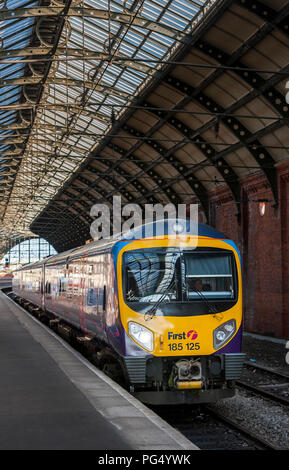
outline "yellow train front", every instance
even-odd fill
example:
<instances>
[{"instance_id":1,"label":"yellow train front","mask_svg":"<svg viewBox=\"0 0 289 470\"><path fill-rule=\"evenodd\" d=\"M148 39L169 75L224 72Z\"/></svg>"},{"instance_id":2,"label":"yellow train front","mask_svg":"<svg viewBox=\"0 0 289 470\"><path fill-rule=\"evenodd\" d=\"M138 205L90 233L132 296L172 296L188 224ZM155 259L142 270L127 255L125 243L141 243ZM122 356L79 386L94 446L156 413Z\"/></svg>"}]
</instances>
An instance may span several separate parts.
<instances>
[{"instance_id":1,"label":"yellow train front","mask_svg":"<svg viewBox=\"0 0 289 470\"><path fill-rule=\"evenodd\" d=\"M112 250L116 277L115 284L117 294L115 300L120 322L118 326L118 340L115 345L122 359L132 393L144 402L153 404L203 403L215 401L234 395L235 381L240 378L245 356L241 351L242 335L242 284L240 255L235 243L210 227L200 224L191 231L184 221L175 222L166 222L165 236L158 237L155 231L149 235L140 232L137 240L123 240L116 243ZM145 225L140 230L144 231Z\"/></svg>"}]
</instances>

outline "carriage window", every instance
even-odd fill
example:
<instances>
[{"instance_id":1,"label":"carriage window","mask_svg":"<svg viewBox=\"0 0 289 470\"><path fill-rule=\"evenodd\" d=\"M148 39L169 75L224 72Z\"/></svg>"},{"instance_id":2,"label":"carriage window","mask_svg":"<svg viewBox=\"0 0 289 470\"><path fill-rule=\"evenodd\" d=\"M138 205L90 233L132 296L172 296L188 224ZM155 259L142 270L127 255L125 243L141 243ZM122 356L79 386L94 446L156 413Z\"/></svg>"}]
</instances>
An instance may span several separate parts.
<instances>
[{"instance_id":1,"label":"carriage window","mask_svg":"<svg viewBox=\"0 0 289 470\"><path fill-rule=\"evenodd\" d=\"M92 274L93 272L93 265L88 265L88 274Z\"/></svg>"},{"instance_id":2,"label":"carriage window","mask_svg":"<svg viewBox=\"0 0 289 470\"><path fill-rule=\"evenodd\" d=\"M224 253L193 253L184 253L185 267L185 276L186 294L188 300L198 300L202 296L208 299L234 299L234 293L232 255Z\"/></svg>"},{"instance_id":3,"label":"carriage window","mask_svg":"<svg viewBox=\"0 0 289 470\"><path fill-rule=\"evenodd\" d=\"M66 278L61 278L60 280L59 278L58 285L58 289L59 293L66 292L66 287L67 283Z\"/></svg>"},{"instance_id":4,"label":"carriage window","mask_svg":"<svg viewBox=\"0 0 289 470\"><path fill-rule=\"evenodd\" d=\"M47 294L50 294L51 292L51 286L50 282L46 282L46 286L45 290Z\"/></svg>"}]
</instances>

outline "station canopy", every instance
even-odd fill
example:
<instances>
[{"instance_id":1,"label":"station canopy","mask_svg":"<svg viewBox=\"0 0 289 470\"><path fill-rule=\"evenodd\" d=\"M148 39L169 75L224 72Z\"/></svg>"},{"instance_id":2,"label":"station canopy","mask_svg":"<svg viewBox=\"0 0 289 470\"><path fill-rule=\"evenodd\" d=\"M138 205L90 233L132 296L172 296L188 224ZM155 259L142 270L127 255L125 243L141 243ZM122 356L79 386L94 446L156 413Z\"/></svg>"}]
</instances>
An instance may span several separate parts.
<instances>
[{"instance_id":1,"label":"station canopy","mask_svg":"<svg viewBox=\"0 0 289 470\"><path fill-rule=\"evenodd\" d=\"M289 56L288 28L289 0L266 0L254 2L247 0L195 0L114 1L90 0L42 1L0 0L0 202L1 230L0 251L4 253L9 242L37 234L47 239L59 251L81 244L89 237L89 228L92 221L89 212L94 203L111 201L113 195L122 195L124 202L190 202L195 198L207 215L209 192L223 185L228 186L238 207L240 203L240 179L253 172L262 170L271 188L273 203L278 204L276 165L287 158L289 134L287 126L288 108L283 95Z\"/></svg>"}]
</instances>

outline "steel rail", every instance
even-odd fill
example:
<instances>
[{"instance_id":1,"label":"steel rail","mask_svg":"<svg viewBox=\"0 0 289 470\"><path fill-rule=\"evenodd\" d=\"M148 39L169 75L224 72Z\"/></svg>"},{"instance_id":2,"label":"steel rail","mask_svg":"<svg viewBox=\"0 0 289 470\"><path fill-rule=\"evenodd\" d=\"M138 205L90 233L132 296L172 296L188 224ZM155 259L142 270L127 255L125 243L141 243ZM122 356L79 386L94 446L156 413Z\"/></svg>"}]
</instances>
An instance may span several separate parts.
<instances>
[{"instance_id":1,"label":"steel rail","mask_svg":"<svg viewBox=\"0 0 289 470\"><path fill-rule=\"evenodd\" d=\"M288 406L289 404L289 398L284 397L272 392L265 390L259 386L256 386L244 381L237 381L236 384L239 388L244 389L253 393L258 396L259 395L270 400L283 405ZM273 389L274 385L272 385Z\"/></svg>"},{"instance_id":2,"label":"steel rail","mask_svg":"<svg viewBox=\"0 0 289 470\"><path fill-rule=\"evenodd\" d=\"M247 367L253 368L266 372L270 373L280 378L282 378L289 379L289 372L288 370L288 374L280 372L276 370L265 366L257 363L252 363L247 361L243 364Z\"/></svg>"},{"instance_id":3,"label":"steel rail","mask_svg":"<svg viewBox=\"0 0 289 470\"><path fill-rule=\"evenodd\" d=\"M206 411L208 411L212 416L221 421L230 427L236 430L257 444L263 447L268 450L281 450L281 448L268 441L247 428L220 413L209 406L205 406Z\"/></svg>"}]
</instances>

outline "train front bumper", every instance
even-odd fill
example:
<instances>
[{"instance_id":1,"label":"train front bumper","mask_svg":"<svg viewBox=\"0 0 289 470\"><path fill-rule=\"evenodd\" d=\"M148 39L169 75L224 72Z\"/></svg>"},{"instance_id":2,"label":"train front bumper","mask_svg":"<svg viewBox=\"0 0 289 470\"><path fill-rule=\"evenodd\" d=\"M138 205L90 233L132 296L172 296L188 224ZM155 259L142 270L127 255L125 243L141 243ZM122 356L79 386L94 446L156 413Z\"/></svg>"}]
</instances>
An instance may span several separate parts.
<instances>
[{"instance_id":1,"label":"train front bumper","mask_svg":"<svg viewBox=\"0 0 289 470\"><path fill-rule=\"evenodd\" d=\"M169 357L165 358L155 357L138 357L128 356L123 358L125 367L129 381L133 385L143 385L153 383L166 386L173 364L180 360L180 357L175 358ZM240 379L246 354L242 353L232 353L230 354L224 354L208 356L201 356L199 360L201 364L201 374L204 388L208 388L205 384L217 382L235 381ZM184 359L192 359L192 357L184 357ZM193 389L197 387L190 387Z\"/></svg>"},{"instance_id":2,"label":"train front bumper","mask_svg":"<svg viewBox=\"0 0 289 470\"><path fill-rule=\"evenodd\" d=\"M134 397L148 405L180 405L199 404L203 404L214 403L222 399L234 397L235 391L233 388L227 388L225 389L197 390L177 390L161 391L137 390L132 393Z\"/></svg>"},{"instance_id":3,"label":"train front bumper","mask_svg":"<svg viewBox=\"0 0 289 470\"><path fill-rule=\"evenodd\" d=\"M131 390L134 396L140 400L148 404L154 405L167 404L165 405L176 404L211 403L222 399L234 396L235 390L235 381L240 379L246 354L240 353L234 353L230 354L223 354L196 358L200 366L200 373L195 380L182 381L172 380L172 372L176 364L181 358L139 357L125 357L124 362ZM192 359L192 357L186 359Z\"/></svg>"}]
</instances>

